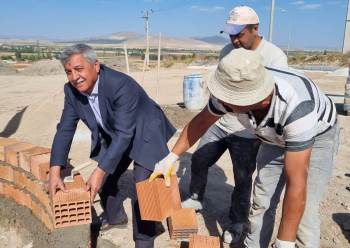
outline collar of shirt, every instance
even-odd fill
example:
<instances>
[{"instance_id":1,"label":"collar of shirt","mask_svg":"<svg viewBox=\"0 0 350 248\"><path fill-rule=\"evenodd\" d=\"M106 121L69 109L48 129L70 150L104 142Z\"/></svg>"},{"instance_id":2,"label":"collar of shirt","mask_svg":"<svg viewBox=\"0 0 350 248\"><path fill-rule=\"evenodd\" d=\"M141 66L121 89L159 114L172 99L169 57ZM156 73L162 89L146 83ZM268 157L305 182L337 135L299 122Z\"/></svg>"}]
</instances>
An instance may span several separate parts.
<instances>
[{"instance_id":1,"label":"collar of shirt","mask_svg":"<svg viewBox=\"0 0 350 248\"><path fill-rule=\"evenodd\" d=\"M82 94L87 97L88 97L88 99L94 100L98 94L99 79L99 75L97 79L97 80L91 93L92 94L89 94L81 92L81 94Z\"/></svg>"},{"instance_id":2,"label":"collar of shirt","mask_svg":"<svg viewBox=\"0 0 350 248\"><path fill-rule=\"evenodd\" d=\"M266 126L267 122L271 117L272 119L274 114L273 112L275 107L276 97L276 83L275 86L273 90L271 101L269 109L267 113L258 126L255 118L252 112L252 111L247 112L246 114L247 114L251 124L255 129L259 127L261 128L262 127Z\"/></svg>"}]
</instances>

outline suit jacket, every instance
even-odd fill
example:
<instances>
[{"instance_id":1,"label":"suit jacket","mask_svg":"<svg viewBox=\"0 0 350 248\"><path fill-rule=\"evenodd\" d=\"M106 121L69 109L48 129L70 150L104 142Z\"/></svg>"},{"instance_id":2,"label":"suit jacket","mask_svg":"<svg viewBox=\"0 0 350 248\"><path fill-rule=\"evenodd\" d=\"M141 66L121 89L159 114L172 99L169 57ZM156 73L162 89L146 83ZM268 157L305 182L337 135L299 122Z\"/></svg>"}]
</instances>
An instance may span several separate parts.
<instances>
[{"instance_id":1,"label":"suit jacket","mask_svg":"<svg viewBox=\"0 0 350 248\"><path fill-rule=\"evenodd\" d=\"M98 96L100 110L102 121L109 135L102 131L98 124L90 106L87 97L78 92L69 82L65 84L64 89L65 94L64 107L60 122L57 126L57 131L53 141L51 159L50 164L65 166L67 161L68 155L77 124L79 120L83 121L91 131L91 152L90 157L98 162L100 167L108 173L113 173L124 154L128 156L139 164L152 171L156 163L168 154L167 142L176 130L168 120L161 109L132 78L122 73L101 65L99 77Z\"/></svg>"}]
</instances>

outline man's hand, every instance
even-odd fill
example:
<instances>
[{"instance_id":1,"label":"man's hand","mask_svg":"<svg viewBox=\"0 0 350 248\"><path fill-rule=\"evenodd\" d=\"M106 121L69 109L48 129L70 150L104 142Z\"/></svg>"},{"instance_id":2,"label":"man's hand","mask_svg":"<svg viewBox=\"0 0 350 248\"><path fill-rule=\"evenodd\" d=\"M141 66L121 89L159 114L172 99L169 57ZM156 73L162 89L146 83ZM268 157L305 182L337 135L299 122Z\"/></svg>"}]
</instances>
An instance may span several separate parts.
<instances>
[{"instance_id":1,"label":"man's hand","mask_svg":"<svg viewBox=\"0 0 350 248\"><path fill-rule=\"evenodd\" d=\"M173 170L174 164L179 158L179 156L174 153L170 152L167 156L157 163L156 163L154 171L151 175L149 179L149 181L152 181L157 177L161 175L165 176L164 177L166 186L169 187L170 185L170 178L172 174Z\"/></svg>"},{"instance_id":2,"label":"man's hand","mask_svg":"<svg viewBox=\"0 0 350 248\"><path fill-rule=\"evenodd\" d=\"M58 190L63 190L61 191L65 192L65 186L60 176L60 172L61 168L60 166L53 166L50 168L49 177L49 192L52 198L55 195Z\"/></svg>"},{"instance_id":3,"label":"man's hand","mask_svg":"<svg viewBox=\"0 0 350 248\"><path fill-rule=\"evenodd\" d=\"M102 185L104 177L106 173L106 172L99 167L97 167L90 176L86 184L85 190L88 191L90 191L91 195L91 204L92 204L98 192Z\"/></svg>"}]
</instances>

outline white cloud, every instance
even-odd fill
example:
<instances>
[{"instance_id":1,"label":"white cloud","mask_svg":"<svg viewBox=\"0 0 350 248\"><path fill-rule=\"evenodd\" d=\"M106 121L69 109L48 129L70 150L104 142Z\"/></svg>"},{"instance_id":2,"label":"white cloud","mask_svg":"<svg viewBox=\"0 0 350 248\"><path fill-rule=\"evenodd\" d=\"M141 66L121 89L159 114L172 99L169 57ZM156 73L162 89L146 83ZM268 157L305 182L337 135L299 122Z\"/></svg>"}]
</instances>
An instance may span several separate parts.
<instances>
[{"instance_id":1,"label":"white cloud","mask_svg":"<svg viewBox=\"0 0 350 248\"><path fill-rule=\"evenodd\" d=\"M303 1L293 1L295 2L291 2L290 4L295 5L303 5L306 3Z\"/></svg>"},{"instance_id":2,"label":"white cloud","mask_svg":"<svg viewBox=\"0 0 350 248\"><path fill-rule=\"evenodd\" d=\"M191 9L202 12L213 12L222 11L226 9L222 6L215 6L209 7L199 6L193 5L195 6L191 6Z\"/></svg>"},{"instance_id":3,"label":"white cloud","mask_svg":"<svg viewBox=\"0 0 350 248\"><path fill-rule=\"evenodd\" d=\"M300 6L300 9L318 9L323 5L319 4L307 4Z\"/></svg>"},{"instance_id":4,"label":"white cloud","mask_svg":"<svg viewBox=\"0 0 350 248\"><path fill-rule=\"evenodd\" d=\"M98 0L98 3L103 4L108 4L114 2L111 0Z\"/></svg>"},{"instance_id":5,"label":"white cloud","mask_svg":"<svg viewBox=\"0 0 350 248\"><path fill-rule=\"evenodd\" d=\"M310 10L314 9L318 9L322 7L322 4L314 3L306 3L305 1L299 0L298 1L294 1L289 4L291 4L297 6L298 9ZM333 2L338 2L336 1L328 1L328 3Z\"/></svg>"}]
</instances>

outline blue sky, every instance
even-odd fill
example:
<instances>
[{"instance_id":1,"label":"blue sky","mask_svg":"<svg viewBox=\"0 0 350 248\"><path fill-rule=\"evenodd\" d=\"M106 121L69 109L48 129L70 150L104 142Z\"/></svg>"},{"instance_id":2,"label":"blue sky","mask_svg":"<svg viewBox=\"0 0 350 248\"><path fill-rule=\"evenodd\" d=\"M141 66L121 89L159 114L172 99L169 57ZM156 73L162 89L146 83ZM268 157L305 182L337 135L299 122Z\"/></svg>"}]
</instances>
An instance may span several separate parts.
<instances>
[{"instance_id":1,"label":"blue sky","mask_svg":"<svg viewBox=\"0 0 350 248\"><path fill-rule=\"evenodd\" d=\"M162 35L186 37L217 35L223 26L231 8L238 5L248 5L256 10L260 18L260 33L267 38L268 32L271 0L248 0L244 1L226 0L72 0L13 0L7 1L3 0L1 4L0 27L0 35L17 36L42 36L57 39L65 39L89 37L123 31L144 32L144 24L141 18L143 10L151 9L155 10L150 19L150 30L152 34L162 33ZM289 40L291 48L317 47L341 49L342 45L348 0L325 0L321 1L313 0L275 0L275 15L273 41L280 46L287 46Z\"/></svg>"}]
</instances>

